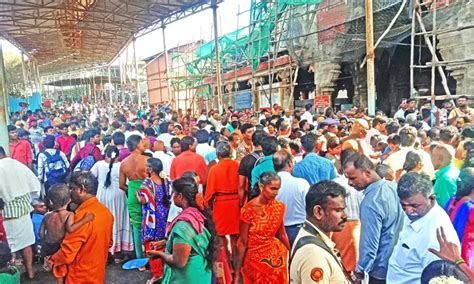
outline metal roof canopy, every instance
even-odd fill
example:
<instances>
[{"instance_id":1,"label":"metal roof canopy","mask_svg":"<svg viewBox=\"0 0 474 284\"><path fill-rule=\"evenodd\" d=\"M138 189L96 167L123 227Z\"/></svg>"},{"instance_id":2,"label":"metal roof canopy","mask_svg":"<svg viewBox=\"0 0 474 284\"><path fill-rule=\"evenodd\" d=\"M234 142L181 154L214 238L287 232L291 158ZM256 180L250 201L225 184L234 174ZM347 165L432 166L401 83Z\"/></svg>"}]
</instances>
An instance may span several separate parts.
<instances>
[{"instance_id":1,"label":"metal roof canopy","mask_svg":"<svg viewBox=\"0 0 474 284\"><path fill-rule=\"evenodd\" d=\"M0 34L27 55L33 57L43 74L70 71L98 65L109 64L125 48L134 37L143 35L180 19L211 7L210 1L202 0L0 0Z\"/></svg>"}]
</instances>

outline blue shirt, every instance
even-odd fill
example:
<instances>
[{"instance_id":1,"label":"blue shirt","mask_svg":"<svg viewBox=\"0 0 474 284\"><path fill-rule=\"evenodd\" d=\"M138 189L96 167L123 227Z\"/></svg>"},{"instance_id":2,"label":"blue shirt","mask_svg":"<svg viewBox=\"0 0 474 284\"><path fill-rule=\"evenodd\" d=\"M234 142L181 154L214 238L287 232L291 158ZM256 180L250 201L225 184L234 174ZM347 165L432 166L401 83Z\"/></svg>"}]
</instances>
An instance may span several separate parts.
<instances>
[{"instance_id":1,"label":"blue shirt","mask_svg":"<svg viewBox=\"0 0 474 284\"><path fill-rule=\"evenodd\" d=\"M262 173L270 171L271 172L275 172L274 168L273 159L273 155L269 155L264 157L260 160L258 165L255 166L251 173L251 183L253 187L258 181Z\"/></svg>"},{"instance_id":2,"label":"blue shirt","mask_svg":"<svg viewBox=\"0 0 474 284\"><path fill-rule=\"evenodd\" d=\"M39 231L44 215L36 213L32 213L31 216L34 230L35 238L35 244L38 245L40 244L40 240Z\"/></svg>"},{"instance_id":3,"label":"blue shirt","mask_svg":"<svg viewBox=\"0 0 474 284\"><path fill-rule=\"evenodd\" d=\"M380 280L385 280L388 268L388 262L392 253L400 232L404 224L405 215L400 204L398 196L396 191L397 187L396 183L382 179L369 185L365 190L363 199L360 206L361 230L359 253L359 259L356 269L357 272L367 272L371 276Z\"/></svg>"},{"instance_id":4,"label":"blue shirt","mask_svg":"<svg viewBox=\"0 0 474 284\"><path fill-rule=\"evenodd\" d=\"M297 163L294 167L293 172L293 176L305 179L311 185L315 184L323 180L332 180L336 178L336 173L333 165L331 161L325 158L321 157L314 153L308 153L303 160Z\"/></svg>"}]
</instances>

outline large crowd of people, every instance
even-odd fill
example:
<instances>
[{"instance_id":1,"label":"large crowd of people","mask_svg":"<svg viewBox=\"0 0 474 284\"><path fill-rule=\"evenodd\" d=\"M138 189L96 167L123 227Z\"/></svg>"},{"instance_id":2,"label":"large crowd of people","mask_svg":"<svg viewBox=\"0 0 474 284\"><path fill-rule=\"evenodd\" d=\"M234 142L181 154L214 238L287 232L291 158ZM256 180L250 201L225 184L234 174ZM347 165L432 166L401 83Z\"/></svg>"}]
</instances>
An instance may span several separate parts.
<instances>
[{"instance_id":1,"label":"large crowd of people","mask_svg":"<svg viewBox=\"0 0 474 284\"><path fill-rule=\"evenodd\" d=\"M250 110L203 110L195 116L191 110L174 110L166 103L145 108L134 105L89 105L69 101L48 109L12 113L8 127L9 149L0 149L0 283L20 283L20 272L24 270L26 279L35 279L34 261L40 261L41 268L52 272L57 283L104 283L108 262L122 263L132 259L146 259L146 264L136 269L152 273L147 283L401 283L431 283L435 278L439 281L469 281L474 279L474 112L468 105L468 97L460 96L455 103L446 101L441 107L412 99L403 100L393 118L379 112L370 118L364 109L355 107L344 112L329 107L320 113L309 103L304 109L285 110L277 104L257 112Z\"/></svg>"}]
</instances>

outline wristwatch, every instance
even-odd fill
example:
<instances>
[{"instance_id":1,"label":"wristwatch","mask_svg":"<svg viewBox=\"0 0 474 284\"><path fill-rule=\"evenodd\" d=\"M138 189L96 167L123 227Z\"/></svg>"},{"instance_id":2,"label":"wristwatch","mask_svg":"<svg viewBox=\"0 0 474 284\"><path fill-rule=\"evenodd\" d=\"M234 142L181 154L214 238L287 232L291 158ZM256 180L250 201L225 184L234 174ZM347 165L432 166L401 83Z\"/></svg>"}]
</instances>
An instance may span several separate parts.
<instances>
[{"instance_id":1,"label":"wristwatch","mask_svg":"<svg viewBox=\"0 0 474 284\"><path fill-rule=\"evenodd\" d=\"M359 280L363 280L365 278L365 274L363 273L358 272L354 272L352 275L352 281Z\"/></svg>"}]
</instances>

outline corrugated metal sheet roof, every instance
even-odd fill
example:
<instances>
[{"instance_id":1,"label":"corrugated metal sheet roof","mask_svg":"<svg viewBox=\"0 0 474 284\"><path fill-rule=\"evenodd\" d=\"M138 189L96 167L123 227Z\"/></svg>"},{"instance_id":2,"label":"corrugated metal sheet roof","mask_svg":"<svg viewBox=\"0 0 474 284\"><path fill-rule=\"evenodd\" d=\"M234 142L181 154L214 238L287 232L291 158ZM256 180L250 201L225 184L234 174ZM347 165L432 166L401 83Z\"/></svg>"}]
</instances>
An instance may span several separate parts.
<instances>
[{"instance_id":1,"label":"corrugated metal sheet roof","mask_svg":"<svg viewBox=\"0 0 474 284\"><path fill-rule=\"evenodd\" d=\"M132 38L134 34L147 32L148 29L166 24L190 13L209 7L209 1L197 0L0 0L0 35L14 44L24 52L35 59L42 73L52 73L107 63L111 61L117 54Z\"/></svg>"}]
</instances>

